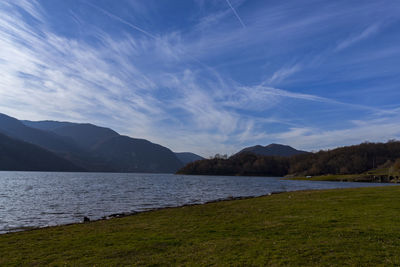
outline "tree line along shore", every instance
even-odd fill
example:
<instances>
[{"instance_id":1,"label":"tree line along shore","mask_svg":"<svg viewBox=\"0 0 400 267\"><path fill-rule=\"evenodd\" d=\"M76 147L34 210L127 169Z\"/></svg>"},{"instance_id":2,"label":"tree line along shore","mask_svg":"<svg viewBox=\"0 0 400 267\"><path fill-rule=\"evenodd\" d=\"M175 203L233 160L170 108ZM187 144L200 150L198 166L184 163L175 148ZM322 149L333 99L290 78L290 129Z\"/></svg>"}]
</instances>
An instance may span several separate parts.
<instances>
[{"instance_id":1,"label":"tree line along shore","mask_svg":"<svg viewBox=\"0 0 400 267\"><path fill-rule=\"evenodd\" d=\"M269 156L259 155L245 152L236 154L228 158L216 157L209 159L196 161L188 164L177 172L181 174L206 175L231 175L252 176L305 177L309 176L311 177L318 176L318 177L330 175L331 180L334 175L336 180L351 180L368 182L393 182L400 181L400 141L389 141L385 143L372 143L366 142L358 145L342 147L330 150L323 150L313 153L306 153L295 155L289 157Z\"/></svg>"}]
</instances>

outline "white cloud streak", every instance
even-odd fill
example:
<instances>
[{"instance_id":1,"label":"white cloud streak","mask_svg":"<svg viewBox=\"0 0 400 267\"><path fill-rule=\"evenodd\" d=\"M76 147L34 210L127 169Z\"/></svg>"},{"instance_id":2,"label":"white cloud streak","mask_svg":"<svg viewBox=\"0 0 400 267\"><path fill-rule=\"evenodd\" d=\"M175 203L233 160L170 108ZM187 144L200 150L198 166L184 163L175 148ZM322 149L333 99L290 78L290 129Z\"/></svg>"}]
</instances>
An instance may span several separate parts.
<instances>
[{"instance_id":1,"label":"white cloud streak","mask_svg":"<svg viewBox=\"0 0 400 267\"><path fill-rule=\"evenodd\" d=\"M323 149L331 149L340 146L342 146L358 144L365 141L376 142L383 142L400 137L400 129L398 126L400 122L399 117L394 121L385 120L383 121L365 121L362 125L358 124L354 124L353 126L343 129L321 129L309 127L310 128L292 128L285 132L269 136L281 143L289 144L295 147L312 151Z\"/></svg>"},{"instance_id":2,"label":"white cloud streak","mask_svg":"<svg viewBox=\"0 0 400 267\"><path fill-rule=\"evenodd\" d=\"M335 50L338 51L344 50L345 49L355 44L356 43L368 38L379 31L380 27L380 25L378 24L373 24L360 33L356 35L354 35L342 41L337 45Z\"/></svg>"},{"instance_id":3,"label":"white cloud streak","mask_svg":"<svg viewBox=\"0 0 400 267\"><path fill-rule=\"evenodd\" d=\"M245 27L246 29L246 26L239 15L236 10L232 5L230 1L231 0L226 0L227 3L238 20L244 29Z\"/></svg>"},{"instance_id":4,"label":"white cloud streak","mask_svg":"<svg viewBox=\"0 0 400 267\"><path fill-rule=\"evenodd\" d=\"M111 13L98 6L88 2L86 2L87 4L100 11L111 18L116 20L138 31L142 33L151 38L155 39L157 38L156 36L141 28L123 19L122 18Z\"/></svg>"},{"instance_id":5,"label":"white cloud streak","mask_svg":"<svg viewBox=\"0 0 400 267\"><path fill-rule=\"evenodd\" d=\"M284 80L293 74L300 71L302 69L301 64L296 64L289 67L284 67L274 72L272 76L268 81L268 84L271 84L278 83Z\"/></svg>"}]
</instances>

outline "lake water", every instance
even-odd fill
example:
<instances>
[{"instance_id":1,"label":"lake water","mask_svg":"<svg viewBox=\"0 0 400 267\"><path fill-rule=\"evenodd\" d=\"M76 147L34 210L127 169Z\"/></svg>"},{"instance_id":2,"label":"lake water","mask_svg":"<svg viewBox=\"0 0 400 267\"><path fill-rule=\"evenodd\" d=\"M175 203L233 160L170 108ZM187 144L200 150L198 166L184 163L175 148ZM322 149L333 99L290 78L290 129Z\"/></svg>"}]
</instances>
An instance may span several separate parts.
<instances>
[{"instance_id":1,"label":"lake water","mask_svg":"<svg viewBox=\"0 0 400 267\"><path fill-rule=\"evenodd\" d=\"M343 188L374 186L384 184L335 182L293 181L276 178L252 177L193 176L164 174L77 173L21 172L0 172L0 233L22 230L28 228L82 222L84 215L93 220L116 213L139 212L163 207L180 206L186 204L198 204L223 198L234 197L258 196L276 192L310 189L320 189Z\"/></svg>"}]
</instances>

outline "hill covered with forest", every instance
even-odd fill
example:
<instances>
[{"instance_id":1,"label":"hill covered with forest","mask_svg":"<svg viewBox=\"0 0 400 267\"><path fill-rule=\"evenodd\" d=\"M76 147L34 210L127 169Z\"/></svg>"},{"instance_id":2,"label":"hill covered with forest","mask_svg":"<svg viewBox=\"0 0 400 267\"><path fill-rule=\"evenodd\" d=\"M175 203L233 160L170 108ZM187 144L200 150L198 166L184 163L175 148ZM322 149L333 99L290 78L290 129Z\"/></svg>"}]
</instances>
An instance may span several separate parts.
<instances>
[{"instance_id":1,"label":"hill covered with forest","mask_svg":"<svg viewBox=\"0 0 400 267\"><path fill-rule=\"evenodd\" d=\"M236 154L250 153L257 154L255 155L270 156L290 156L308 153L309 152L298 150L288 145L276 144L269 144L271 145L264 146L258 145L244 148Z\"/></svg>"},{"instance_id":2,"label":"hill covered with forest","mask_svg":"<svg viewBox=\"0 0 400 267\"><path fill-rule=\"evenodd\" d=\"M236 154L226 159L217 157L212 159L202 160L190 163L177 172L181 174L212 175L237 175L260 176L282 176L291 175L296 176L338 174L358 174L363 173L381 166L388 168L400 168L400 141L389 141L386 143L371 143L367 142L357 145L342 147L330 150L324 150L314 153L306 153L295 155L289 157L273 156L265 156L249 152Z\"/></svg>"}]
</instances>

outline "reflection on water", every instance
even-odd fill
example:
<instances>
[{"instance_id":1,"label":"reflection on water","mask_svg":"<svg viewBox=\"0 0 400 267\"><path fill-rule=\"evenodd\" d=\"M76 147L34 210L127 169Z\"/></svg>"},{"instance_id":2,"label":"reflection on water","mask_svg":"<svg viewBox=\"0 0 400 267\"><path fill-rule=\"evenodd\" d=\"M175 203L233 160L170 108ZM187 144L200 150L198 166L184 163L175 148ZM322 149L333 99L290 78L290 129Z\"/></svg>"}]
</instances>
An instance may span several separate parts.
<instances>
[{"instance_id":1,"label":"reflection on water","mask_svg":"<svg viewBox=\"0 0 400 267\"><path fill-rule=\"evenodd\" d=\"M165 174L77 173L6 172L0 172L0 233L31 228L79 222L86 216L92 219L98 219L111 214L143 211L158 208L188 204L195 204L223 198L245 196L259 196L274 192L314 189L345 188L367 186L376 186L376 184L328 182L296 181L282 180L275 178L249 177L193 176Z\"/></svg>"}]
</instances>

